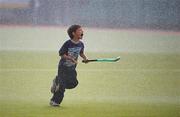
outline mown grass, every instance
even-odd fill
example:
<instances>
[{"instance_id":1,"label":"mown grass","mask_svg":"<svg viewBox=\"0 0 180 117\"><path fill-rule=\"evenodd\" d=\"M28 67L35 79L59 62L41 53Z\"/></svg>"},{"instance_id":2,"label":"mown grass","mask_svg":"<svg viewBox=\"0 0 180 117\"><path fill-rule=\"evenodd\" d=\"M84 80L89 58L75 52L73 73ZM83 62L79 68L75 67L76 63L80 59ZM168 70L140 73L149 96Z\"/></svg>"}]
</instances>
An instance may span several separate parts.
<instances>
[{"instance_id":1,"label":"mown grass","mask_svg":"<svg viewBox=\"0 0 180 117\"><path fill-rule=\"evenodd\" d=\"M51 97L50 88L52 80L57 72L57 67L59 59L57 52L37 51L39 52L31 51L1 51L0 54L1 59L0 74L0 116L5 117L54 117L58 116L65 117L121 117L127 116L136 117L142 116L165 117L178 117L179 115L180 104L179 100L180 94L179 88L180 64L180 54L165 54L121 53L86 53L91 58L97 58L104 57L121 56L121 60L116 63L94 63L84 64L79 61L78 68L77 66L79 86L72 90L66 90L65 97L61 106L57 108L50 107L48 103Z\"/></svg>"}]
</instances>

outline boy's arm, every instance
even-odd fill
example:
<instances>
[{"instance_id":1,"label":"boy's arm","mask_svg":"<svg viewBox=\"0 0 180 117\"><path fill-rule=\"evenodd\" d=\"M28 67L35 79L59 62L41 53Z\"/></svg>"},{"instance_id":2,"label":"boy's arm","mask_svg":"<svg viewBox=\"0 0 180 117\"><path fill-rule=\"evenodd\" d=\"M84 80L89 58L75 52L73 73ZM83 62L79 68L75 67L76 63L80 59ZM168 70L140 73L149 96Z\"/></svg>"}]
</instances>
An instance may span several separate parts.
<instances>
[{"instance_id":1,"label":"boy's arm","mask_svg":"<svg viewBox=\"0 0 180 117\"><path fill-rule=\"evenodd\" d=\"M86 62L84 63L88 63L87 60L88 60L84 53L80 53L80 56L84 59L82 60Z\"/></svg>"},{"instance_id":2,"label":"boy's arm","mask_svg":"<svg viewBox=\"0 0 180 117\"><path fill-rule=\"evenodd\" d=\"M77 64L77 61L72 57L68 55L64 54L61 56L61 57L65 59L70 60L76 64Z\"/></svg>"}]
</instances>

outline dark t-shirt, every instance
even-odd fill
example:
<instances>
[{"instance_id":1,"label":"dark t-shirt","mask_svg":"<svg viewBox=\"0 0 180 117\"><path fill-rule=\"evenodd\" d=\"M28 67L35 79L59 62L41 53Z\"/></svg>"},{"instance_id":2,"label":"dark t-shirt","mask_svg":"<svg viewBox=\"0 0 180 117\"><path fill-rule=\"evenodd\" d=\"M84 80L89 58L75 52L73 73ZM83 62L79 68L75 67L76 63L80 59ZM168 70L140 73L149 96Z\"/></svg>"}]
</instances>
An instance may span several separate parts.
<instances>
[{"instance_id":1,"label":"dark t-shirt","mask_svg":"<svg viewBox=\"0 0 180 117\"><path fill-rule=\"evenodd\" d=\"M59 51L59 55L61 56L65 54L70 56L74 58L76 61L78 58L79 54L84 52L84 46L83 42L79 41L79 43L75 43L71 40L70 39L66 41L63 45ZM60 61L60 65L61 65L69 67L76 67L76 64L71 61L72 60L67 60L63 58L62 57Z\"/></svg>"}]
</instances>

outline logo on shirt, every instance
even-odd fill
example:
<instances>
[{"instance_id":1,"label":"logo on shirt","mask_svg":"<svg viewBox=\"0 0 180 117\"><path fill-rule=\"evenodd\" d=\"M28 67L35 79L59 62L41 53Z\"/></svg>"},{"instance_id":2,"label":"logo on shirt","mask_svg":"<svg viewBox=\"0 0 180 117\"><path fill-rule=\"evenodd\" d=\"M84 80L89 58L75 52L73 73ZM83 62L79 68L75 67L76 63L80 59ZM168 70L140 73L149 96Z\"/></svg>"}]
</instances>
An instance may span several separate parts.
<instances>
[{"instance_id":1,"label":"logo on shirt","mask_svg":"<svg viewBox=\"0 0 180 117\"><path fill-rule=\"evenodd\" d=\"M72 57L73 59L77 60L78 58L79 53L80 55L81 47L74 47L72 48L68 48L68 55ZM65 65L68 66L72 66L76 64L74 63L70 60L66 60Z\"/></svg>"}]
</instances>

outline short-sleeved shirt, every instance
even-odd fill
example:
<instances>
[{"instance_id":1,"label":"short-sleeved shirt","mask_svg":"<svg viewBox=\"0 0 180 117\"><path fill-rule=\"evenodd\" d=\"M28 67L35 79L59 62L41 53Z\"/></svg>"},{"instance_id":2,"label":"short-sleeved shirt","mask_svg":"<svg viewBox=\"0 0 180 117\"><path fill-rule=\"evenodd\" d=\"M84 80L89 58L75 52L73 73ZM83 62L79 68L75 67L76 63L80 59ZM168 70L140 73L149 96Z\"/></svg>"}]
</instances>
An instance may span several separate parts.
<instances>
[{"instance_id":1,"label":"short-sleeved shirt","mask_svg":"<svg viewBox=\"0 0 180 117\"><path fill-rule=\"evenodd\" d=\"M76 60L77 60L79 55L84 52L84 46L83 42L79 41L78 43L75 43L70 39L66 41L60 49L59 51L59 55L61 56L65 54L70 56L74 58ZM69 67L77 67L75 66L77 65L70 60L66 60L68 59L61 58L60 62L60 66L61 65Z\"/></svg>"}]
</instances>

